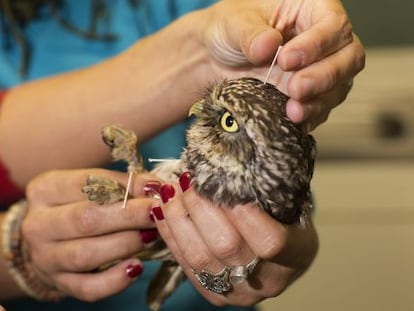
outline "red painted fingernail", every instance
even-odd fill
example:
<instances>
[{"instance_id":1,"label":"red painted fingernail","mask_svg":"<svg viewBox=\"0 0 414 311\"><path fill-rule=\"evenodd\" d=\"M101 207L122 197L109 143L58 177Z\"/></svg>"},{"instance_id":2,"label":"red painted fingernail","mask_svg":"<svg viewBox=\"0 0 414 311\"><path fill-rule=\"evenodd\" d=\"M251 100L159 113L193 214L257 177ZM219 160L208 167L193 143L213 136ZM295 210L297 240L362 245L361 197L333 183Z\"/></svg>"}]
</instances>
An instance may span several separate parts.
<instances>
[{"instance_id":1,"label":"red painted fingernail","mask_svg":"<svg viewBox=\"0 0 414 311\"><path fill-rule=\"evenodd\" d=\"M164 218L164 217L161 207L157 206L158 207L153 207L151 211L152 215L158 220L163 220Z\"/></svg>"},{"instance_id":2,"label":"red painted fingernail","mask_svg":"<svg viewBox=\"0 0 414 311\"><path fill-rule=\"evenodd\" d=\"M166 185L162 185L160 189L160 195L163 203L167 203L169 200L173 198L175 194L175 190L173 186L170 184L164 184Z\"/></svg>"},{"instance_id":3,"label":"red painted fingernail","mask_svg":"<svg viewBox=\"0 0 414 311\"><path fill-rule=\"evenodd\" d=\"M182 190L184 192L190 188L191 184L191 180L192 178L190 173L188 172L183 172L179 177L179 183Z\"/></svg>"},{"instance_id":4,"label":"red painted fingernail","mask_svg":"<svg viewBox=\"0 0 414 311\"><path fill-rule=\"evenodd\" d=\"M152 211L151 210L149 217L152 222L155 222L155 219Z\"/></svg>"},{"instance_id":5,"label":"red painted fingernail","mask_svg":"<svg viewBox=\"0 0 414 311\"><path fill-rule=\"evenodd\" d=\"M141 238L143 243L150 243L154 241L158 238L158 233L157 229L142 229L144 230L140 230L140 232Z\"/></svg>"},{"instance_id":6,"label":"red painted fingernail","mask_svg":"<svg viewBox=\"0 0 414 311\"><path fill-rule=\"evenodd\" d=\"M133 265L128 265L126 269L126 274L127 272L128 277L132 278L136 278L137 277L141 274L142 274L143 270L143 266L140 264L137 264Z\"/></svg>"},{"instance_id":7,"label":"red painted fingernail","mask_svg":"<svg viewBox=\"0 0 414 311\"><path fill-rule=\"evenodd\" d=\"M148 182L148 183L144 185L143 189L146 196L154 196L158 194L159 194L160 187L161 185L159 182L155 181L153 182Z\"/></svg>"}]
</instances>

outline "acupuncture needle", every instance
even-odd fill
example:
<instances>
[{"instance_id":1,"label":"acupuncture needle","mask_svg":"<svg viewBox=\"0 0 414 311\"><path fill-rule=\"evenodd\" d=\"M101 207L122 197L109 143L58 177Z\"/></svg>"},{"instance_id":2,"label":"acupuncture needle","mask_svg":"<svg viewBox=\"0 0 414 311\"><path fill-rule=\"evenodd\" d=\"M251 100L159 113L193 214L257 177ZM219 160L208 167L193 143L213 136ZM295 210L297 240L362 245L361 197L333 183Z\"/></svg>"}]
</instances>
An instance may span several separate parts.
<instances>
[{"instance_id":1,"label":"acupuncture needle","mask_svg":"<svg viewBox=\"0 0 414 311\"><path fill-rule=\"evenodd\" d=\"M267 73L266 77L264 81L264 83L265 85L270 77L272 71L275 65L279 54L282 47L282 45L281 44L278 48L274 57Z\"/></svg>"}]
</instances>

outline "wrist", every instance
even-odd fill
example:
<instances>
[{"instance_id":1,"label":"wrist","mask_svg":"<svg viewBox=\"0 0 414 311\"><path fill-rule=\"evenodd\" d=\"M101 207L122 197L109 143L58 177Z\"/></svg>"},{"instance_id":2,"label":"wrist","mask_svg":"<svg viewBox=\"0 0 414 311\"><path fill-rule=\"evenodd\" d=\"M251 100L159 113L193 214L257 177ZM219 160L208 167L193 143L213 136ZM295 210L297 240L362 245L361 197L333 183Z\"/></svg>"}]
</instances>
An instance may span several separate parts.
<instances>
[{"instance_id":1,"label":"wrist","mask_svg":"<svg viewBox=\"0 0 414 311\"><path fill-rule=\"evenodd\" d=\"M149 112L157 108L156 114L168 113L167 117L162 119L170 124L164 124L168 126L187 116L188 109L194 101L198 99L200 93L209 83L210 78L207 74L209 63L209 55L208 50L204 43L205 15L199 11L195 11L180 18L155 34L141 40L129 49L119 57L119 67L127 68L127 75L131 76L124 81L132 81L131 88L139 91L139 97L143 104L142 108ZM134 96L137 97L136 90Z\"/></svg>"},{"instance_id":2,"label":"wrist","mask_svg":"<svg viewBox=\"0 0 414 311\"><path fill-rule=\"evenodd\" d=\"M27 211L27 203L23 200L11 206L3 220L1 233L1 240L2 252L8 272L11 277L22 292L29 296L38 300L49 301L57 301L63 298L64 294L56 288L43 282L37 274L36 270L32 265L30 256L25 248L24 242L22 236L22 223Z\"/></svg>"}]
</instances>

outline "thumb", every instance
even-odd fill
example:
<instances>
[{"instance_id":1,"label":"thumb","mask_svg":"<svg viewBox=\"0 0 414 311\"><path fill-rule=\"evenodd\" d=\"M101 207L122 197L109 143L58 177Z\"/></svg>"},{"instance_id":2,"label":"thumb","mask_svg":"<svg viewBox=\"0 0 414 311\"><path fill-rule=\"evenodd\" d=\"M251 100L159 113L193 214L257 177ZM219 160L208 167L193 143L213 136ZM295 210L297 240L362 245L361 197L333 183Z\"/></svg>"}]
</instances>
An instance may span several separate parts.
<instances>
[{"instance_id":1,"label":"thumb","mask_svg":"<svg viewBox=\"0 0 414 311\"><path fill-rule=\"evenodd\" d=\"M283 43L283 39L279 31L269 26L262 26L260 27L256 26L246 30L241 39L241 48L249 62L255 65L261 65L270 61L274 56L279 46Z\"/></svg>"},{"instance_id":2,"label":"thumb","mask_svg":"<svg viewBox=\"0 0 414 311\"><path fill-rule=\"evenodd\" d=\"M281 33L267 24L267 21L256 22L244 20L244 23L237 24L227 23L217 24L210 32L210 48L213 55L222 63L235 66L242 65L249 63L256 65L262 65L270 61L274 56L279 46L283 41Z\"/></svg>"}]
</instances>

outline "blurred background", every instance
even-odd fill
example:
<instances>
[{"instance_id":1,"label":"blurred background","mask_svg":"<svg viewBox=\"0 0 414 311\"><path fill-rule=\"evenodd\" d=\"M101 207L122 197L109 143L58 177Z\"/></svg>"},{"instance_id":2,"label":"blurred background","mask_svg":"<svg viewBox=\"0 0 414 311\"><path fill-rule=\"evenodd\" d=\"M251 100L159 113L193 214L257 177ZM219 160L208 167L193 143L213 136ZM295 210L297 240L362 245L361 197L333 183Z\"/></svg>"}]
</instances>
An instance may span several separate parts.
<instances>
[{"instance_id":1,"label":"blurred background","mask_svg":"<svg viewBox=\"0 0 414 311\"><path fill-rule=\"evenodd\" d=\"M315 221L320 237L320 251L311 269L281 296L259 304L262 311L303 311L350 311L403 311L414 310L414 199L414 17L414 0L343 0L352 21L355 31L363 41L367 54L366 69L354 80L354 87L346 101L332 112L328 122L321 126L313 133L318 143L318 156L312 185L316 201Z\"/></svg>"}]
</instances>

